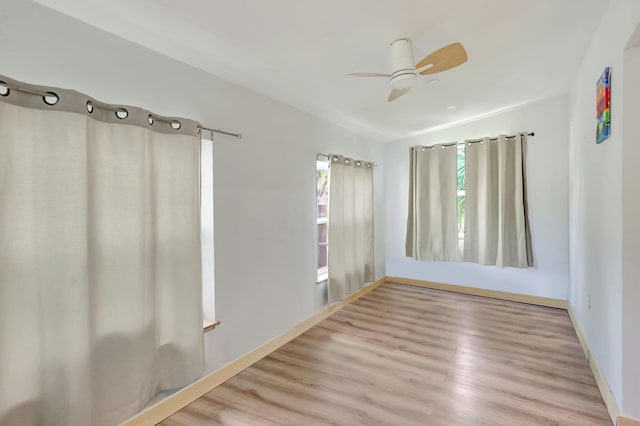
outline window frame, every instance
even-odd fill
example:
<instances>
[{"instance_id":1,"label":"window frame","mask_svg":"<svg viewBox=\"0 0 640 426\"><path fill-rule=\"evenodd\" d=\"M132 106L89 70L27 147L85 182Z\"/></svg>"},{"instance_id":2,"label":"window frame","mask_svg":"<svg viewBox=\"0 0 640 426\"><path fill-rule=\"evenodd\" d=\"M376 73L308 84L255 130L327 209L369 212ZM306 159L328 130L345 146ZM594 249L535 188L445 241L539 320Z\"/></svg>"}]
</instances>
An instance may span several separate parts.
<instances>
[{"instance_id":1,"label":"window frame","mask_svg":"<svg viewBox=\"0 0 640 426\"><path fill-rule=\"evenodd\" d=\"M465 215L466 193L465 185L466 181L465 144L458 144L456 157L457 165L456 169L457 173L457 191L456 195L457 207L457 217L458 239L460 248L462 251L464 243L464 221Z\"/></svg>"},{"instance_id":2,"label":"window frame","mask_svg":"<svg viewBox=\"0 0 640 426\"><path fill-rule=\"evenodd\" d=\"M216 302L215 293L215 252L213 239L215 234L214 204L213 161L213 140L203 137L201 140L201 168L200 179L201 247L202 281L202 289L203 331L206 332L215 328L220 322L215 319L216 312L215 307Z\"/></svg>"},{"instance_id":3,"label":"window frame","mask_svg":"<svg viewBox=\"0 0 640 426\"><path fill-rule=\"evenodd\" d=\"M328 201L330 188L330 163L329 159L324 160L316 159L316 189L315 198L316 234L315 238L316 256L316 284L320 284L326 282L328 279L328 265L329 243L328 236L329 214L329 205ZM320 208L321 204L319 203L320 199L318 191L318 172L325 171L326 173L326 205L326 216L319 216ZM323 243L326 247L326 266L318 266L320 262L320 247ZM319 225L326 225L326 241L320 241Z\"/></svg>"}]
</instances>

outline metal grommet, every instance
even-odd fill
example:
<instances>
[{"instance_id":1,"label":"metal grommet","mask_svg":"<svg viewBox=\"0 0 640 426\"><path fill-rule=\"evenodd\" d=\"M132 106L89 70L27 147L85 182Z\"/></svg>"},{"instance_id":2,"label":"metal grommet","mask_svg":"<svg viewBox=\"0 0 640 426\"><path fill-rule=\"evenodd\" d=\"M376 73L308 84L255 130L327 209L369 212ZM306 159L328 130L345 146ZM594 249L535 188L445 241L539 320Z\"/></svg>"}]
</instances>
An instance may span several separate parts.
<instances>
[{"instance_id":1,"label":"metal grommet","mask_svg":"<svg viewBox=\"0 0 640 426\"><path fill-rule=\"evenodd\" d=\"M6 82L2 81L0 81L0 96L1 96L5 97L9 95L11 91Z\"/></svg>"},{"instance_id":2,"label":"metal grommet","mask_svg":"<svg viewBox=\"0 0 640 426\"><path fill-rule=\"evenodd\" d=\"M179 130L181 127L181 122L177 120L172 120L170 124L171 128L175 130Z\"/></svg>"},{"instance_id":3,"label":"metal grommet","mask_svg":"<svg viewBox=\"0 0 640 426\"><path fill-rule=\"evenodd\" d=\"M56 93L52 92L46 92L43 96L42 98L44 102L48 105L52 106L58 103L59 99L59 97Z\"/></svg>"},{"instance_id":4,"label":"metal grommet","mask_svg":"<svg viewBox=\"0 0 640 426\"><path fill-rule=\"evenodd\" d=\"M149 125L153 125L154 123L154 119L152 115L150 113L148 116L148 121Z\"/></svg>"},{"instance_id":5,"label":"metal grommet","mask_svg":"<svg viewBox=\"0 0 640 426\"><path fill-rule=\"evenodd\" d=\"M118 108L115 112L116 117L119 119L126 119L128 116L128 111L124 108Z\"/></svg>"},{"instance_id":6,"label":"metal grommet","mask_svg":"<svg viewBox=\"0 0 640 426\"><path fill-rule=\"evenodd\" d=\"M94 111L94 107L91 101L87 101L86 104L86 108L88 113L92 113Z\"/></svg>"}]
</instances>

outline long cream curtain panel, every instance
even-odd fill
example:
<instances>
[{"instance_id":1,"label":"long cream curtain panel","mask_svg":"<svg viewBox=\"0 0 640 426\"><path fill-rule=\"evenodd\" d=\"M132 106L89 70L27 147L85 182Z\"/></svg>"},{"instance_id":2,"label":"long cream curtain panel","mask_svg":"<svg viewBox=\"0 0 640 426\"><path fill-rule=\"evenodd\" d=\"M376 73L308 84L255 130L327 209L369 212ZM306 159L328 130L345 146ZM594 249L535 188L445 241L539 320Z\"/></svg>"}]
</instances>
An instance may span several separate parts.
<instances>
[{"instance_id":1,"label":"long cream curtain panel","mask_svg":"<svg viewBox=\"0 0 640 426\"><path fill-rule=\"evenodd\" d=\"M460 253L458 241L457 216L457 150L455 145L435 145L430 147L412 147L410 151L410 164L409 197L406 245L406 255L417 260L426 261L460 261Z\"/></svg>"},{"instance_id":2,"label":"long cream curtain panel","mask_svg":"<svg viewBox=\"0 0 640 426\"><path fill-rule=\"evenodd\" d=\"M466 199L465 204L464 261L496 266L525 268L532 265L530 242L526 211L525 175L524 171L525 159L526 134L518 134L513 138L508 138L503 134L496 139L484 138L481 143L465 143L465 181Z\"/></svg>"},{"instance_id":3,"label":"long cream curtain panel","mask_svg":"<svg viewBox=\"0 0 640 426\"><path fill-rule=\"evenodd\" d=\"M76 92L26 85L0 76L0 425L43 425L60 426L115 425L141 410L157 392L186 385L196 379L203 370L199 186L200 142L195 123L183 119L177 131L146 111L126 106L127 117L98 107L100 103ZM34 94L50 90L49 100Z\"/></svg>"},{"instance_id":4,"label":"long cream curtain panel","mask_svg":"<svg viewBox=\"0 0 640 426\"><path fill-rule=\"evenodd\" d=\"M330 165L330 183L328 233L329 252L328 257L328 297L330 303L341 300L371 282L375 280L374 255L373 179L373 163L357 160L339 155L332 155Z\"/></svg>"}]
</instances>

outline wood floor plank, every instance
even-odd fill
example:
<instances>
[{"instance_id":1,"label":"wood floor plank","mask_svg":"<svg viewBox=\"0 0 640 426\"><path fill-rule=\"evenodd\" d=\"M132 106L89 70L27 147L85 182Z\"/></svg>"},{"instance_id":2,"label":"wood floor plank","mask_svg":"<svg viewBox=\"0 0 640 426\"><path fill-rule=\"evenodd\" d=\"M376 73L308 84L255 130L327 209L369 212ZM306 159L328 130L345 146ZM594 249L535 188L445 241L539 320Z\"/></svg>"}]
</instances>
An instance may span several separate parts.
<instances>
[{"instance_id":1,"label":"wood floor plank","mask_svg":"<svg viewBox=\"0 0 640 426\"><path fill-rule=\"evenodd\" d=\"M563 310L405 285L386 283L341 310L162 422L163 426L266 425L559 425L567 426L611 425L611 421L567 314Z\"/></svg>"}]
</instances>

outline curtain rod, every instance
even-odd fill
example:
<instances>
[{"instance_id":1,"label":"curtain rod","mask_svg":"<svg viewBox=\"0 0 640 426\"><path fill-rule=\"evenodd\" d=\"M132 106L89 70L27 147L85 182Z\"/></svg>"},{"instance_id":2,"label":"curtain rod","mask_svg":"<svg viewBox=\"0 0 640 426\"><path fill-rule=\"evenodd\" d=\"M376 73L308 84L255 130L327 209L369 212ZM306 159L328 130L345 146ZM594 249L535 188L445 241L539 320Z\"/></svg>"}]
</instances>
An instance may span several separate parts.
<instances>
[{"instance_id":1,"label":"curtain rod","mask_svg":"<svg viewBox=\"0 0 640 426\"><path fill-rule=\"evenodd\" d=\"M482 139L474 139L472 140L468 140L463 143L460 143L460 144L464 145L464 143L474 143L481 142L484 140ZM517 135L510 135L506 136L507 139L511 139L516 138ZM535 136L535 132L530 132L525 134L527 135L525 136ZM492 141L496 141L499 139L497 138L491 138L488 140Z\"/></svg>"},{"instance_id":2,"label":"curtain rod","mask_svg":"<svg viewBox=\"0 0 640 426\"><path fill-rule=\"evenodd\" d=\"M51 104L58 103L59 97L56 93L34 90L14 85L10 85L3 81L2 84L7 90L6 94L1 94L4 96L8 95L10 90L14 90L46 98L55 98ZM116 113L121 113L126 112L126 108L113 106L101 102L89 101L87 107L95 107ZM208 131L241 139L243 134L230 132L219 129L215 129L199 125L196 127L201 131ZM154 115L149 116L150 124L154 120L169 124L173 128L177 130L180 128L180 122L176 119L168 119ZM179 127L174 127L175 124Z\"/></svg>"},{"instance_id":3,"label":"curtain rod","mask_svg":"<svg viewBox=\"0 0 640 426\"><path fill-rule=\"evenodd\" d=\"M214 132L225 135L235 137L242 140L242 134L238 133L234 133L226 131L219 129L214 129L202 126L198 124L197 127L200 131L207 131ZM111 106L107 104L101 103L96 106L99 108L113 112L119 112L122 108ZM161 117L153 115L152 118L158 121L166 123L171 125L177 120L171 120ZM213 140L213 134L212 137Z\"/></svg>"},{"instance_id":4,"label":"curtain rod","mask_svg":"<svg viewBox=\"0 0 640 426\"><path fill-rule=\"evenodd\" d=\"M470 140L466 140L465 142L458 142L443 144L438 144L430 146L423 146L422 149L432 148L437 145L442 147L455 146L463 146L466 144L470 145L474 143L478 143L483 142L484 139L474 139ZM509 139L514 139L518 135L508 135L504 138ZM521 137L524 135L531 136L535 136L535 132L530 132L521 135ZM497 141L499 138L490 138L489 141ZM418 147L417 146L409 148L413 150Z\"/></svg>"},{"instance_id":5,"label":"curtain rod","mask_svg":"<svg viewBox=\"0 0 640 426\"><path fill-rule=\"evenodd\" d=\"M325 157L327 160L327 162L330 158L332 154L317 153L316 156L317 160L319 156L320 157ZM374 167L378 167L378 164L376 163L374 163Z\"/></svg>"},{"instance_id":6,"label":"curtain rod","mask_svg":"<svg viewBox=\"0 0 640 426\"><path fill-rule=\"evenodd\" d=\"M235 137L239 139L243 139L241 138L243 137L241 133L235 133L224 131L220 129L213 129L199 125L198 128L201 130L207 131L214 132L225 135Z\"/></svg>"}]
</instances>

